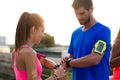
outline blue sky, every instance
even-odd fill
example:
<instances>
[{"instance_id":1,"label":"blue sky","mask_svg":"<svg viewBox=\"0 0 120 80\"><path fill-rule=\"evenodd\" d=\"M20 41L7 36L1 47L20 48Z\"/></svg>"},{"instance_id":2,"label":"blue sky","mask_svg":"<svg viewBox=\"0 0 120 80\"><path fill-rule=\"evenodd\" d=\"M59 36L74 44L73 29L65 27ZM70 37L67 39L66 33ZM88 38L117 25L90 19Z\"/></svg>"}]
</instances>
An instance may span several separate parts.
<instances>
[{"instance_id":1,"label":"blue sky","mask_svg":"<svg viewBox=\"0 0 120 80\"><path fill-rule=\"evenodd\" d=\"M45 22L45 32L46 32L55 37L55 40L56 44L69 45L70 40L73 29L74 30L79 26L80 26L76 18L73 10L71 6L73 0L1 0L0 3L0 13L1 11L0 16L0 36L5 36L7 39L7 44L14 44L14 40L15 32L18 20L21 14L25 11L27 11L33 13L37 13L41 15L44 18ZM93 0L94 5L94 9L93 13L96 19L100 22L104 24L110 28L111 30L112 40L112 42L117 34L118 30L120 26L120 14L119 7L120 7L119 3L120 1L118 0Z\"/></svg>"}]
</instances>

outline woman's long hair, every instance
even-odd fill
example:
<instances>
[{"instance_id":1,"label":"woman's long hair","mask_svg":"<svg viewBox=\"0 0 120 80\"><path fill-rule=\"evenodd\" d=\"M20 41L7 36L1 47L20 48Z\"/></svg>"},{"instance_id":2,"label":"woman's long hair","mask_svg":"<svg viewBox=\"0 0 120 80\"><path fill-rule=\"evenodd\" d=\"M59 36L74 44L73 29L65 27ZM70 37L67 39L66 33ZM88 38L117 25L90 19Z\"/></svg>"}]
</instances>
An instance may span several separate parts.
<instances>
[{"instance_id":1,"label":"woman's long hair","mask_svg":"<svg viewBox=\"0 0 120 80\"><path fill-rule=\"evenodd\" d=\"M33 14L27 13L29 12L24 12L21 16L17 25L15 39L15 51L21 49L22 45L26 43L26 42L30 36L30 31L33 26L37 28L36 29L41 26L43 26L43 22L44 22L43 18L39 15L34 13Z\"/></svg>"},{"instance_id":2,"label":"woman's long hair","mask_svg":"<svg viewBox=\"0 0 120 80\"><path fill-rule=\"evenodd\" d=\"M120 39L120 28L114 41L114 42L118 39Z\"/></svg>"}]
</instances>

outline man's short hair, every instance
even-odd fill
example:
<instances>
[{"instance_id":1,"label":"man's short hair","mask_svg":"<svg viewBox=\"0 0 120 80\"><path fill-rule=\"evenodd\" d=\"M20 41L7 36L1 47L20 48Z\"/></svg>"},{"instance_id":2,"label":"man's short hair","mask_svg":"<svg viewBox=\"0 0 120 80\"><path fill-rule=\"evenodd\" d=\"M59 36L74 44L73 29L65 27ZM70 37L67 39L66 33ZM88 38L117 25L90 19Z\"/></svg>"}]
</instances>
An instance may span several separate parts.
<instances>
[{"instance_id":1,"label":"man's short hair","mask_svg":"<svg viewBox=\"0 0 120 80\"><path fill-rule=\"evenodd\" d=\"M92 5L93 7L93 3L92 0L74 0L72 4L72 7L75 9L79 9L77 8L83 7L88 10L89 10Z\"/></svg>"}]
</instances>

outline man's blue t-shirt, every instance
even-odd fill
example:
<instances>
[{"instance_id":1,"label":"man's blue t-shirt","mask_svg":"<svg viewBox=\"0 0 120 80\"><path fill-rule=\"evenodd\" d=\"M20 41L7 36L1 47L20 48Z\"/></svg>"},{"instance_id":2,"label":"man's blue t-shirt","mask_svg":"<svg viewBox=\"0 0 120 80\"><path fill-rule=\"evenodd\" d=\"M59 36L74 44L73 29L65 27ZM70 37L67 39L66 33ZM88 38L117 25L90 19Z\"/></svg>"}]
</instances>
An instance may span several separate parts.
<instances>
[{"instance_id":1,"label":"man's blue t-shirt","mask_svg":"<svg viewBox=\"0 0 120 80\"><path fill-rule=\"evenodd\" d=\"M69 54L72 54L74 59L79 58L85 56L89 54L91 54L92 49L93 49L95 44L98 40L102 40L106 42L107 46L106 44L106 50L103 57L102 58L99 64L96 64L98 65L82 68L74 67L72 71L72 80L109 80L109 70L110 72L109 63L110 52L111 44L110 46L111 42L111 32L109 28L99 23L96 23L96 24L92 26L92 27L85 31L82 31L82 26L75 30L72 35L70 45L68 51Z\"/></svg>"}]
</instances>

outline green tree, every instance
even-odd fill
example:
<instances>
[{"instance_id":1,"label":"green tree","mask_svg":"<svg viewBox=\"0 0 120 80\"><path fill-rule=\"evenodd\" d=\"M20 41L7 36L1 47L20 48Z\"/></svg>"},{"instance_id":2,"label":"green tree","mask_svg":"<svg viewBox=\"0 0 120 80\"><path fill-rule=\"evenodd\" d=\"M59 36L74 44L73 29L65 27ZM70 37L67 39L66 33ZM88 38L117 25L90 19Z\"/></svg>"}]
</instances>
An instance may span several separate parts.
<instances>
[{"instance_id":1,"label":"green tree","mask_svg":"<svg viewBox=\"0 0 120 80\"><path fill-rule=\"evenodd\" d=\"M33 46L33 48L46 48L55 46L55 44L54 37L50 35L47 33L45 33L44 36L39 44Z\"/></svg>"}]
</instances>

